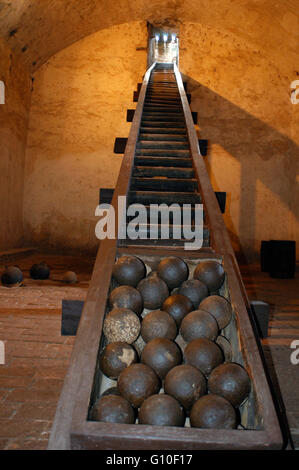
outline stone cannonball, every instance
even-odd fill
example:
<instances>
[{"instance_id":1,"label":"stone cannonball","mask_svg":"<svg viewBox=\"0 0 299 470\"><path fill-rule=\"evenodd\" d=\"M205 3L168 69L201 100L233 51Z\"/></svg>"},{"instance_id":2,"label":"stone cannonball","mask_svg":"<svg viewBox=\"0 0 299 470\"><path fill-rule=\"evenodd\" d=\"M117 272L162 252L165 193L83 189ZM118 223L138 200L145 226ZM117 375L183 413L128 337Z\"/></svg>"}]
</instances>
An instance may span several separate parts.
<instances>
[{"instance_id":1,"label":"stone cannonball","mask_svg":"<svg viewBox=\"0 0 299 470\"><path fill-rule=\"evenodd\" d=\"M116 308L108 313L104 321L103 330L105 336L108 342L119 342L117 341L125 342L130 344L134 342L139 335L140 331L140 322L138 317L132 310L124 308Z\"/></svg>"},{"instance_id":2,"label":"stone cannonball","mask_svg":"<svg viewBox=\"0 0 299 470\"><path fill-rule=\"evenodd\" d=\"M134 348L129 344L124 342L112 342L107 345L103 351L100 356L100 367L103 373L108 377L112 379L116 379L122 371L127 367L133 363L137 362L138 357L136 352Z\"/></svg>"}]
</instances>

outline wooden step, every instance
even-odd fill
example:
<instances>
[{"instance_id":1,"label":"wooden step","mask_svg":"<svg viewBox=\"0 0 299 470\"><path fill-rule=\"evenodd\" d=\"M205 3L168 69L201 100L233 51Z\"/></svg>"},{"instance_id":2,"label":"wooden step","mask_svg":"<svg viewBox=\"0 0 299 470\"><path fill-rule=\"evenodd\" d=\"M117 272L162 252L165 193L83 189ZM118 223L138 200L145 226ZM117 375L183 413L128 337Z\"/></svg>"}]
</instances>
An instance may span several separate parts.
<instances>
[{"instance_id":1,"label":"wooden step","mask_svg":"<svg viewBox=\"0 0 299 470\"><path fill-rule=\"evenodd\" d=\"M181 205L184 204L201 204L201 197L199 193L195 193L181 192L180 193L169 191L170 192L152 191L129 191L128 196L128 204L138 203L145 204L159 204L164 203L169 204L176 203Z\"/></svg>"},{"instance_id":2,"label":"wooden step","mask_svg":"<svg viewBox=\"0 0 299 470\"><path fill-rule=\"evenodd\" d=\"M141 155L146 156L156 156L177 157L184 157L182 158L190 157L190 152L189 150L181 149L177 150L171 149L155 149L137 148L136 151L135 155L137 156Z\"/></svg>"},{"instance_id":3,"label":"wooden step","mask_svg":"<svg viewBox=\"0 0 299 470\"><path fill-rule=\"evenodd\" d=\"M149 191L157 191L166 192L175 191L178 193L182 192L193 193L198 189L197 180L190 178L185 178L155 177L131 177L131 183L130 190L140 191L144 190ZM181 194L177 194L178 199Z\"/></svg>"},{"instance_id":4,"label":"wooden step","mask_svg":"<svg viewBox=\"0 0 299 470\"><path fill-rule=\"evenodd\" d=\"M142 118L142 122L147 121L151 121L156 123L158 122L177 123L181 123L185 126L185 119L183 115L173 116L175 115L164 115L158 114L156 115L147 113L143 113Z\"/></svg>"},{"instance_id":5,"label":"wooden step","mask_svg":"<svg viewBox=\"0 0 299 470\"><path fill-rule=\"evenodd\" d=\"M176 167L154 166L135 166L133 170L133 177L146 177L163 176L177 178L194 178L194 170L191 168Z\"/></svg>"},{"instance_id":6,"label":"wooden step","mask_svg":"<svg viewBox=\"0 0 299 470\"><path fill-rule=\"evenodd\" d=\"M136 156L134 161L136 166L144 166L142 165L148 166L150 165L162 167L185 167L192 168L192 160L189 156L189 158L181 158L177 157L173 158L172 157L150 156Z\"/></svg>"},{"instance_id":7,"label":"wooden step","mask_svg":"<svg viewBox=\"0 0 299 470\"><path fill-rule=\"evenodd\" d=\"M181 150L185 150L189 149L189 143L185 142L176 141L156 140L139 140L136 147L138 149L162 149Z\"/></svg>"},{"instance_id":8,"label":"wooden step","mask_svg":"<svg viewBox=\"0 0 299 470\"><path fill-rule=\"evenodd\" d=\"M143 127L152 128L178 128L184 129L184 132L186 132L186 127L185 122L181 121L182 122L175 122L175 123L171 121L170 122L164 121L153 121L142 118L141 126Z\"/></svg>"},{"instance_id":9,"label":"wooden step","mask_svg":"<svg viewBox=\"0 0 299 470\"><path fill-rule=\"evenodd\" d=\"M178 133L173 134L169 133L162 133L158 134L150 133L149 134L145 133L140 133L139 137L140 141L170 141L183 142L187 142L187 138L186 134Z\"/></svg>"},{"instance_id":10,"label":"wooden step","mask_svg":"<svg viewBox=\"0 0 299 470\"><path fill-rule=\"evenodd\" d=\"M158 128L145 127L141 127L140 129L140 133L144 135L145 134L154 134L159 135L164 134L175 135L180 134L178 135L186 136L186 130L182 128L163 128L156 127Z\"/></svg>"},{"instance_id":11,"label":"wooden step","mask_svg":"<svg viewBox=\"0 0 299 470\"><path fill-rule=\"evenodd\" d=\"M169 224L168 226L163 224L153 224L147 223L149 224L138 224L138 232L142 235L143 239L150 239L151 228L152 230L152 234L157 236L161 241L161 235L162 231L167 234L169 233L169 238L163 240L166 241L175 241L174 237L173 239L174 234L181 234L181 238L175 240L181 240L188 241L192 240L190 238L186 239L183 232L183 228L182 224L178 225ZM206 226L202 226L203 234L203 240L209 240L210 235L209 230ZM191 230L194 231L195 226L191 224Z\"/></svg>"}]
</instances>

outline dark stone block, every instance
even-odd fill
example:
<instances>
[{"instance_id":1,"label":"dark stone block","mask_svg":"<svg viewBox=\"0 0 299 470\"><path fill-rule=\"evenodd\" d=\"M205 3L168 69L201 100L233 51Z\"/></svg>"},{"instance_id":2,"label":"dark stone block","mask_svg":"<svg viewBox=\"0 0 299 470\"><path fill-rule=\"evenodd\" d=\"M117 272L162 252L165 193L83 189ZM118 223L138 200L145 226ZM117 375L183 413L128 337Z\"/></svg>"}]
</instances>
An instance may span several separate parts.
<instances>
[{"instance_id":1,"label":"dark stone block","mask_svg":"<svg viewBox=\"0 0 299 470\"><path fill-rule=\"evenodd\" d=\"M226 202L226 192L215 192L216 197L222 214L226 213L225 212Z\"/></svg>"},{"instance_id":2,"label":"dark stone block","mask_svg":"<svg viewBox=\"0 0 299 470\"><path fill-rule=\"evenodd\" d=\"M260 256L261 268L262 272L268 272L271 277L284 279L285 278L295 278L296 260L296 241L278 240L271 240L269 241L262 241L261 244Z\"/></svg>"},{"instance_id":3,"label":"dark stone block","mask_svg":"<svg viewBox=\"0 0 299 470\"><path fill-rule=\"evenodd\" d=\"M134 109L129 109L127 110L127 114L126 121L128 122L132 122L134 117L135 111Z\"/></svg>"},{"instance_id":4,"label":"dark stone block","mask_svg":"<svg viewBox=\"0 0 299 470\"><path fill-rule=\"evenodd\" d=\"M62 309L61 332L61 336L75 336L77 332L78 327L82 312L83 308L84 302L79 300L66 300L62 299Z\"/></svg>"},{"instance_id":5,"label":"dark stone block","mask_svg":"<svg viewBox=\"0 0 299 470\"><path fill-rule=\"evenodd\" d=\"M200 152L202 156L206 156L207 155L208 147L208 140L206 139L199 139L199 144Z\"/></svg>"},{"instance_id":6,"label":"dark stone block","mask_svg":"<svg viewBox=\"0 0 299 470\"><path fill-rule=\"evenodd\" d=\"M194 124L197 124L198 120L197 115L199 114L196 112L192 112L192 115Z\"/></svg>"},{"instance_id":7,"label":"dark stone block","mask_svg":"<svg viewBox=\"0 0 299 470\"><path fill-rule=\"evenodd\" d=\"M128 138L116 138L115 140L114 149L114 153L117 154L124 154Z\"/></svg>"},{"instance_id":8,"label":"dark stone block","mask_svg":"<svg viewBox=\"0 0 299 470\"><path fill-rule=\"evenodd\" d=\"M111 203L113 197L114 189L112 188L101 188L100 191L99 200L99 204L111 204Z\"/></svg>"}]
</instances>

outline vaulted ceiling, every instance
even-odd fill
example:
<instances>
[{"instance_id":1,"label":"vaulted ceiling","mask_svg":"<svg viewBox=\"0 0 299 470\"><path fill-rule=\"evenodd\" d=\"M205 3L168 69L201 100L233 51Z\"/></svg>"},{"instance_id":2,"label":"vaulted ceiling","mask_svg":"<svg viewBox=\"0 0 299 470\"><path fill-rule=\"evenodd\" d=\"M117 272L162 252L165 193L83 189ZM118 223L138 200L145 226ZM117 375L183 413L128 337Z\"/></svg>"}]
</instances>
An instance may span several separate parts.
<instances>
[{"instance_id":1,"label":"vaulted ceiling","mask_svg":"<svg viewBox=\"0 0 299 470\"><path fill-rule=\"evenodd\" d=\"M289 66L294 68L299 44L298 0L116 0L0 0L0 37L7 41L13 52L21 56L24 63L33 71L49 59L53 54L86 36L101 29L114 25L139 20L147 20L153 22L169 21L201 23L239 36L255 45L273 60L277 61L282 57Z\"/></svg>"}]
</instances>

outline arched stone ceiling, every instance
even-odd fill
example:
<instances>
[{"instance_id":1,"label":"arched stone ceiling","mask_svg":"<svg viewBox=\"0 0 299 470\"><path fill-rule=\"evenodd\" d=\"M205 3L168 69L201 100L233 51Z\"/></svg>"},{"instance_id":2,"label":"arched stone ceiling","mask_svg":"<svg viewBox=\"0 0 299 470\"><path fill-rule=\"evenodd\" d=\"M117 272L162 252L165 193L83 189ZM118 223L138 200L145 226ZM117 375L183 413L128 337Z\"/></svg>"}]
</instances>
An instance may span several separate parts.
<instances>
[{"instance_id":1,"label":"arched stone ceiling","mask_svg":"<svg viewBox=\"0 0 299 470\"><path fill-rule=\"evenodd\" d=\"M53 54L86 36L106 27L127 22L141 20L187 22L200 23L238 35L257 46L272 60L284 63L290 70L295 67L295 61L298 56L299 38L298 0L117 0L0 0L0 37L6 40L14 53L21 56L24 62L32 72L47 61Z\"/></svg>"}]
</instances>

